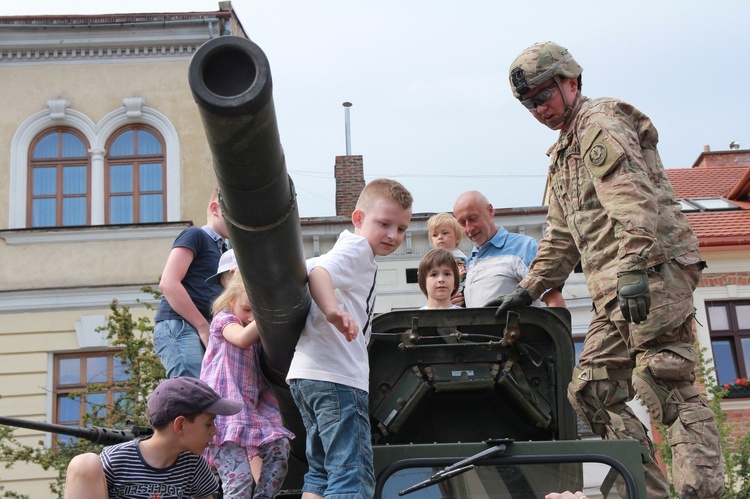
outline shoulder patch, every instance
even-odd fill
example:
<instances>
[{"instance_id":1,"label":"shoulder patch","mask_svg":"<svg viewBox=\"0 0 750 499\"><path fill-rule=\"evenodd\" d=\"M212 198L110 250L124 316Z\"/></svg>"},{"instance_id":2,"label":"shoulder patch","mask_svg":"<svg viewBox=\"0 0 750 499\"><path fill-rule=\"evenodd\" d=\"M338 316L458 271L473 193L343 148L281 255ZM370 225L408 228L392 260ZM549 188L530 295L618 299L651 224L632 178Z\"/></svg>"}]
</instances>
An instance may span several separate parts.
<instances>
[{"instance_id":1,"label":"shoulder patch","mask_svg":"<svg viewBox=\"0 0 750 499\"><path fill-rule=\"evenodd\" d=\"M581 140L581 149L585 164L590 169L594 176L601 179L612 171L625 158L625 153L622 147L606 130L602 130L598 124L595 124L584 136Z\"/></svg>"}]
</instances>

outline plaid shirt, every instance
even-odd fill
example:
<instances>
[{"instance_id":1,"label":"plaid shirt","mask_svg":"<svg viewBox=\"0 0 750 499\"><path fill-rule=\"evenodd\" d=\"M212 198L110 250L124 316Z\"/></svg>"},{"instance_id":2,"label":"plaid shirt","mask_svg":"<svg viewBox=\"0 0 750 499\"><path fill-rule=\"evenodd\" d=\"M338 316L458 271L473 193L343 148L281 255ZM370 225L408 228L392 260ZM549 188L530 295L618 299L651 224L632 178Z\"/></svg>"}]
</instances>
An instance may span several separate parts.
<instances>
[{"instance_id":1,"label":"plaid shirt","mask_svg":"<svg viewBox=\"0 0 750 499\"><path fill-rule=\"evenodd\" d=\"M217 416L215 422L218 432L212 444L219 445L228 441L247 448L256 448L262 445L283 437L291 439L295 436L283 427L278 403L269 384L261 372L259 363L260 343L255 344L248 348L241 348L227 341L222 333L225 326L233 322L241 325L240 320L229 311L222 311L213 318L210 329L210 338L207 350L203 359L200 377L223 397L244 401L245 407L238 414L230 416Z\"/></svg>"}]
</instances>

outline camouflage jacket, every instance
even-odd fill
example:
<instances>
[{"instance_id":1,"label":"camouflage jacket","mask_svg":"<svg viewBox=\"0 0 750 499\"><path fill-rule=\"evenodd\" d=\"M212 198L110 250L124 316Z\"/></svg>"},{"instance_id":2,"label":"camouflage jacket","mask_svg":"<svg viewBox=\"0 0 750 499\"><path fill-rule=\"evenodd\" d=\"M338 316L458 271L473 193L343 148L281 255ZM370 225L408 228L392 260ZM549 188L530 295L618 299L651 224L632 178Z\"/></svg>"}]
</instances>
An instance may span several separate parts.
<instances>
[{"instance_id":1,"label":"camouflage jacket","mask_svg":"<svg viewBox=\"0 0 750 499\"><path fill-rule=\"evenodd\" d=\"M548 227L530 271L521 285L537 294L561 284L580 260L590 294L597 309L616 297L616 274L622 271L647 269L698 249L698 242L677 202L657 151L658 133L648 117L627 103L612 98L590 99L583 96L568 129L561 132L556 144L550 148Z\"/></svg>"}]
</instances>

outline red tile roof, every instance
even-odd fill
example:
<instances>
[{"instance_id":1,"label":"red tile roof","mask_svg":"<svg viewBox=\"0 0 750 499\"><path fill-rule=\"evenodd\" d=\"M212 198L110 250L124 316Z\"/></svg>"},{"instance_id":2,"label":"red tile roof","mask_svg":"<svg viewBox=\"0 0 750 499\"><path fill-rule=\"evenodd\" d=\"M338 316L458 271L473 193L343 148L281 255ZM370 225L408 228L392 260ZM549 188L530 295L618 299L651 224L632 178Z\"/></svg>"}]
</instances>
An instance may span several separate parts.
<instances>
[{"instance_id":1,"label":"red tile roof","mask_svg":"<svg viewBox=\"0 0 750 499\"><path fill-rule=\"evenodd\" d=\"M676 198L681 199L715 197L726 197L740 180L750 167L728 166L730 167L705 167L686 169L670 169L666 170L671 183L674 189Z\"/></svg>"},{"instance_id":2,"label":"red tile roof","mask_svg":"<svg viewBox=\"0 0 750 499\"><path fill-rule=\"evenodd\" d=\"M708 211L697 213L688 213L687 217L691 226L698 237L701 250L723 250L750 249L750 205L747 201L747 193L750 176L750 166L735 165L731 166L709 166L703 165L687 169L670 169L666 170L677 199L692 199L716 197L730 198L742 209L734 211ZM730 154L721 157L727 160L727 164L732 164Z\"/></svg>"},{"instance_id":3,"label":"red tile roof","mask_svg":"<svg viewBox=\"0 0 750 499\"><path fill-rule=\"evenodd\" d=\"M750 211L733 211L729 212L708 212L687 214L688 219L691 226L698 237L701 250L719 250L724 249L729 250L736 249L740 246L750 249Z\"/></svg>"}]
</instances>

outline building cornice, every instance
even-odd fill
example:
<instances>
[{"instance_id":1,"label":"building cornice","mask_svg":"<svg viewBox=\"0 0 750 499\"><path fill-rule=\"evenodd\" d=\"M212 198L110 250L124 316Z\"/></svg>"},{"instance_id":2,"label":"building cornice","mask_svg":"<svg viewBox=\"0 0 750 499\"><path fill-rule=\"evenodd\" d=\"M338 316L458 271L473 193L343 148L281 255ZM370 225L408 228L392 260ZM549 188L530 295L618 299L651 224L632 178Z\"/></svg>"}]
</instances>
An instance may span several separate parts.
<instances>
[{"instance_id":1,"label":"building cornice","mask_svg":"<svg viewBox=\"0 0 750 499\"><path fill-rule=\"evenodd\" d=\"M79 16L0 17L0 66L97 63L153 60L163 62L173 60L189 60L199 46L211 38L229 34L229 12L211 12L210 13L137 15Z\"/></svg>"},{"instance_id":2,"label":"building cornice","mask_svg":"<svg viewBox=\"0 0 750 499\"><path fill-rule=\"evenodd\" d=\"M155 302L154 296L141 290L145 286L157 287L157 283L138 284L111 286L72 288L35 289L8 291L0 291L0 314L25 313L42 311L47 312L70 310L86 310L107 309L114 298L120 305L131 307Z\"/></svg>"},{"instance_id":3,"label":"building cornice","mask_svg":"<svg viewBox=\"0 0 750 499\"><path fill-rule=\"evenodd\" d=\"M189 222L166 222L168 223L135 224L62 227L32 228L0 230L0 237L10 246L36 244L124 240L145 239L174 238L193 223Z\"/></svg>"}]
</instances>

